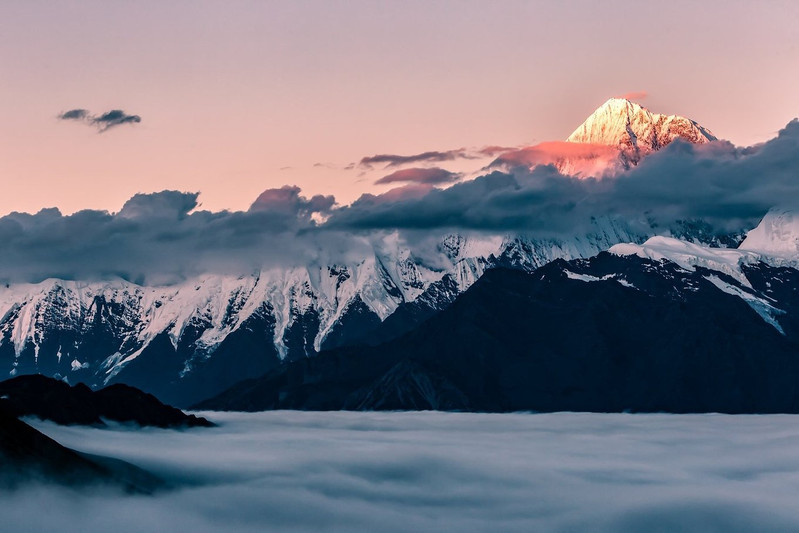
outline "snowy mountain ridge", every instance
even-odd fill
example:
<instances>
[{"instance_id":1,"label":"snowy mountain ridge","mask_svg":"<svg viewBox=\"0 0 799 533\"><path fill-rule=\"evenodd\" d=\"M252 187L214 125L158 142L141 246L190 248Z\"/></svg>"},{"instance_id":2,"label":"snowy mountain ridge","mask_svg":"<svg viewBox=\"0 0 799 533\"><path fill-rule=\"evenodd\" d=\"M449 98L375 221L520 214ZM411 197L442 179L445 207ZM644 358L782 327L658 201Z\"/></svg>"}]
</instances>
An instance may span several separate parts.
<instances>
[{"instance_id":1,"label":"snowy mountain ridge","mask_svg":"<svg viewBox=\"0 0 799 533\"><path fill-rule=\"evenodd\" d=\"M50 279L40 282L0 286L0 364L5 374L40 372L83 380L97 385L126 380L125 369L139 359L152 360L157 356L147 354L158 346L158 360L176 358L173 378L177 381L194 373L232 339L256 336L273 347L247 344L247 350L256 350L260 357L281 360L303 358L354 336L388 319L400 306L413 304L436 310L442 309L480 278L487 269L499 264L530 271L557 258L589 257L618 242L641 242L646 236L631 232L625 225L606 219L598 219L591 233L569 239L536 239L517 236L474 236L450 235L440 240L439 250L446 266L433 268L415 257L412 250L397 246L389 256L382 250L356 264L324 267L303 267L265 270L244 276L208 274L175 285L158 287L142 286L122 279L98 282Z\"/></svg>"},{"instance_id":2,"label":"snowy mountain ridge","mask_svg":"<svg viewBox=\"0 0 799 533\"><path fill-rule=\"evenodd\" d=\"M762 220L760 224L748 233L746 239L740 244L739 249L757 252L777 264L796 264L799 259L799 211L792 208L781 207L771 209Z\"/></svg>"},{"instance_id":3,"label":"snowy mountain ridge","mask_svg":"<svg viewBox=\"0 0 799 533\"><path fill-rule=\"evenodd\" d=\"M115 382L130 383L184 405L209 395L240 380L261 375L279 363L308 357L321 350L366 341L370 331L393 318L401 308L423 318L444 309L489 269L498 265L530 272L557 259L588 258L606 250L618 256L636 256L650 260L672 262L689 272L699 268L719 274L705 278L722 291L739 296L775 328L780 312L765 292L752 289L749 270L760 264L791 266L799 265L799 253L792 257L786 252L775 258L765 250L713 248L675 238L635 232L628 225L606 218L598 218L590 233L567 239L526 238L522 236L476 236L448 235L439 241L439 252L450 262L434 269L417 258L411 249L395 246L392 255L381 251L354 265L266 270L244 276L204 275L173 286L149 287L122 280L95 282L49 279L41 282L0 286L0 366L10 375L38 372L98 386ZM766 216L744 241L760 249L767 229L791 227L793 219L784 213ZM181 386L189 387L193 395L184 395ZM589 276L576 276L583 281L596 281ZM621 283L627 283L623 276L612 276ZM785 230L776 232L787 239Z\"/></svg>"},{"instance_id":4,"label":"snowy mountain ridge","mask_svg":"<svg viewBox=\"0 0 799 533\"><path fill-rule=\"evenodd\" d=\"M435 257L402 241L397 232L387 234L364 256L342 265L305 265L261 270L244 275L204 274L170 286L145 286L121 279L98 281L48 279L40 282L0 285L0 375L41 373L99 386L115 382L129 383L171 402L186 405L209 396L238 381L262 375L286 361L304 359L322 350L363 343L382 342L402 334L446 307L493 267L508 267L530 272L557 259L587 258L613 247L614 253L667 258L685 266L704 265L746 283L737 265L762 259L758 251L703 249L689 243L660 237L644 242L655 234L669 231L650 227L646 223L599 217L592 219L590 229L567 237L548 238L511 234L447 234L437 241ZM710 132L687 118L654 114L627 100L610 99L569 137L569 147L602 145L622 166L636 165L640 158L678 138L701 144L715 139ZM688 226L672 230L682 238L704 240L701 229ZM768 239L753 232L747 240L762 247Z\"/></svg>"}]
</instances>

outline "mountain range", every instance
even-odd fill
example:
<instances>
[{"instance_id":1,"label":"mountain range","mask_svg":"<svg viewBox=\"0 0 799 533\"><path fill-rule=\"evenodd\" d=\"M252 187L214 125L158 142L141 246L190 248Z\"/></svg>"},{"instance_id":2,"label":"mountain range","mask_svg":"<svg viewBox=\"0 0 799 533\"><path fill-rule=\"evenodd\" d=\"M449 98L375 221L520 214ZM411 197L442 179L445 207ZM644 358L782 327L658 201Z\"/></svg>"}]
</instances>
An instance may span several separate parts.
<instances>
[{"instance_id":1,"label":"mountain range","mask_svg":"<svg viewBox=\"0 0 799 533\"><path fill-rule=\"evenodd\" d=\"M260 378L243 382L214 398L198 404L197 408L235 410L296 409L328 410L433 409L476 411L635 411L757 413L799 411L799 271L753 251L709 248L666 237L654 237L641 245L621 244L588 259L556 260L532 272L500 268L491 269L449 307L404 336L375 347L363 346L334 350L310 359L285 365Z\"/></svg>"},{"instance_id":2,"label":"mountain range","mask_svg":"<svg viewBox=\"0 0 799 533\"><path fill-rule=\"evenodd\" d=\"M738 245L706 233L701 221L667 229L666 234L683 239L668 243L668 255L650 237L664 233L664 228L633 226L618 218L598 217L577 234L545 238L516 234L445 234L436 241L439 260L433 263L389 235L366 256L345 264L261 270L244 276L208 274L167 286L147 286L120 279L103 281L54 279L0 287L0 371L10 376L39 373L100 388L115 383L131 384L172 404L188 406L220 393L242 397L242 393L225 391L243 380L286 375L337 358L383 360L391 373L368 376L379 381L371 391L360 390L369 384L358 381L359 395L329 400L331 406L373 408L414 406L490 409L518 408L513 401L486 404L445 372L425 375L428 361L366 355L376 350L392 353L410 350L408 337L430 346L449 341L454 334L441 330L436 340L422 333L467 305L484 306L486 287L504 287L508 279L523 286L543 269L559 269L567 281L550 284L571 294L574 279L564 272L603 281L582 287L587 299L598 286L619 285L622 278L606 268L609 263L626 272L634 266L645 271L694 253L697 259L680 259L685 264L719 272L717 285L704 274L691 274L713 301L735 296L753 316L746 318L782 342L792 327L783 315L791 304L771 301L768 292L756 291L739 264L767 265L762 269L781 269L793 260L788 248L775 255L775 227L784 228L786 214L768 216L737 251L703 247L696 244ZM655 114L630 101L613 98L598 108L566 141L574 146L604 146L606 159L590 158L597 175L624 171L675 140L701 144L716 140L709 130L686 118ZM445 400L413 400L411 404L378 400L381 390L424 374L428 388L437 383L449 392ZM199 405L246 409L248 405L320 407L299 401L240 403L217 400ZM555 166L564 172L586 167L580 154L559 159ZM612 261L601 252L624 243L638 250L631 256L614 255ZM501 316L519 312L494 309ZM647 289L654 298L664 297L653 289ZM782 215L776 226L769 221Z\"/></svg>"}]
</instances>

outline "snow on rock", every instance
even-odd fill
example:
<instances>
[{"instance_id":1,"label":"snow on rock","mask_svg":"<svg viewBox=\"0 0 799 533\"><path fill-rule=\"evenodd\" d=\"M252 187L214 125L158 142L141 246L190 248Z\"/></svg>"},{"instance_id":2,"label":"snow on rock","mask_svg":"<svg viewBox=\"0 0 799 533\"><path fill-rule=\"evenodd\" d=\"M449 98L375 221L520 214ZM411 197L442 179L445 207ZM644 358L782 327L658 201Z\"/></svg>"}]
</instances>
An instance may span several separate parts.
<instances>
[{"instance_id":1,"label":"snow on rock","mask_svg":"<svg viewBox=\"0 0 799 533\"><path fill-rule=\"evenodd\" d=\"M511 235L447 235L438 242L433 260L428 249L422 260L397 234L390 234L374 246L374 254L349 264L268 269L241 276L206 274L170 286L143 286L125 280L83 281L50 279L39 282L0 286L0 351L10 355L8 371L23 367L37 371L45 367L92 374L107 383L145 351L158 336L165 335L174 351L188 354L181 376L192 371L193 363L213 356L217 347L252 318L264 317L270 328L273 320L273 344L280 358L288 357L300 333L304 340L303 350L319 350L327 337L342 321L352 304L359 301L382 322L401 305L421 298L424 305L439 309L472 285L490 267L502 265L531 270L558 258L588 257L618 242L643 240L624 225L609 219L597 219L589 233L571 238L545 239ZM20 358L29 352L32 362ZM63 359L68 368L60 367Z\"/></svg>"},{"instance_id":2,"label":"snow on rock","mask_svg":"<svg viewBox=\"0 0 799 533\"><path fill-rule=\"evenodd\" d=\"M606 275L601 277L591 276L591 275L575 273L565 269L565 273L568 278L585 282L605 281L610 279L614 279L615 275L611 274Z\"/></svg>"},{"instance_id":3,"label":"snow on rock","mask_svg":"<svg viewBox=\"0 0 799 533\"><path fill-rule=\"evenodd\" d=\"M611 98L597 109L564 141L551 141L503 153L494 161L493 166L513 168L523 166L530 168L541 165L554 165L562 174L582 178L601 178L615 175L636 165L647 155L663 148L676 140L697 144L704 144L717 139L711 132L694 121L680 116L653 113L638 104L622 98Z\"/></svg>"},{"instance_id":4,"label":"snow on rock","mask_svg":"<svg viewBox=\"0 0 799 533\"><path fill-rule=\"evenodd\" d=\"M567 142L587 144L613 146L620 150L619 163L624 169L636 165L645 155L661 149L677 139L700 145L717 139L711 132L694 121L680 116L653 113L638 104L622 98L611 98L601 106L567 138Z\"/></svg>"},{"instance_id":5,"label":"snow on rock","mask_svg":"<svg viewBox=\"0 0 799 533\"><path fill-rule=\"evenodd\" d=\"M769 259L771 263L786 264L799 264L799 215L796 210L783 208L774 208L767 213L756 228L752 229L739 247L740 250L758 253Z\"/></svg>"},{"instance_id":6,"label":"snow on rock","mask_svg":"<svg viewBox=\"0 0 799 533\"><path fill-rule=\"evenodd\" d=\"M728 294L736 296L742 299L769 324L779 331L782 335L786 334L776 319L776 316L786 313L776 308L765 299L754 294L745 291L738 287L724 281L717 276L713 275L709 275L704 277L722 291Z\"/></svg>"},{"instance_id":7,"label":"snow on rock","mask_svg":"<svg viewBox=\"0 0 799 533\"><path fill-rule=\"evenodd\" d=\"M754 264L762 259L760 254L739 249L711 248L669 237L655 235L640 245L628 243L613 245L608 252L621 256L635 255L642 258L660 261L667 260L675 263L687 270L693 270L697 266L724 273L739 281L743 286L751 287L750 283L739 267L743 264Z\"/></svg>"},{"instance_id":8,"label":"snow on rock","mask_svg":"<svg viewBox=\"0 0 799 533\"><path fill-rule=\"evenodd\" d=\"M737 286L712 273L704 277L723 292L739 297L743 300L769 324L776 328L780 333L785 334L776 317L786 312L775 307L768 296L756 293L742 269L742 265L764 262L768 264L774 262L774 257L769 254L786 250L779 246L770 249L766 246L759 246L764 242L768 244L772 242L770 239L758 240L763 233L755 233L752 243L756 244L758 251L743 249L743 245L738 249L711 248L667 237L652 237L641 245L631 244L619 244L609 248L611 253L622 256L635 255L642 258L659 261L668 260L687 270L694 270L698 266L728 275L741 285ZM776 224L783 228L793 225L793 220L782 219L784 224ZM765 227L773 227L768 222Z\"/></svg>"},{"instance_id":9,"label":"snow on rock","mask_svg":"<svg viewBox=\"0 0 799 533\"><path fill-rule=\"evenodd\" d=\"M567 270L563 271L569 279L571 279L586 282L592 282L613 280L628 288L636 288L632 283L617 274L608 274L600 277L584 274L577 273Z\"/></svg>"}]
</instances>

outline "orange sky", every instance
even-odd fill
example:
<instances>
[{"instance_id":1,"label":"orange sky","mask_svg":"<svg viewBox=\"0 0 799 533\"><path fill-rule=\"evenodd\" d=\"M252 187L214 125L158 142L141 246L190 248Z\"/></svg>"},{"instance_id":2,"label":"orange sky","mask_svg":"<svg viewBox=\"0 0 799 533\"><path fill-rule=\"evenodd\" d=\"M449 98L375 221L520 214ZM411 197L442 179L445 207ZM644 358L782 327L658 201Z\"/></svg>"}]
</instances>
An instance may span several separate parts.
<instances>
[{"instance_id":1,"label":"orange sky","mask_svg":"<svg viewBox=\"0 0 799 533\"><path fill-rule=\"evenodd\" d=\"M87 207L116 211L133 193L172 189L200 191L204 209L244 209L266 188L296 183L308 194L333 194L345 204L365 192L383 192L392 186L373 183L399 168L347 166L373 154L411 154L498 145L511 147L564 138L607 97L646 91L644 105L657 112L684 114L739 145L766 141L799 112L799 3L789 1L743 2L501 2L265 2L54 2L14 0L0 4L0 105L2 109L0 132L0 214L56 206L66 213ZM115 127L99 135L90 125L57 120L59 112L82 107L98 114L117 108L141 116L141 123ZM435 164L454 172L475 171L489 160L462 159Z\"/></svg>"}]
</instances>

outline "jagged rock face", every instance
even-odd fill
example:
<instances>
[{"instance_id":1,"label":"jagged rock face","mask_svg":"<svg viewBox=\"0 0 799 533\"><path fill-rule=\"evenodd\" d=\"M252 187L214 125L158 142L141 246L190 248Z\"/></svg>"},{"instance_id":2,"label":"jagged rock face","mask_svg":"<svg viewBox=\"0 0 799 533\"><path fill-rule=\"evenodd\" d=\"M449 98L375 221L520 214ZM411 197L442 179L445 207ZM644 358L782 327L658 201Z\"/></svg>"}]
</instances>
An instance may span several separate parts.
<instances>
[{"instance_id":1,"label":"jagged rock face","mask_svg":"<svg viewBox=\"0 0 799 533\"><path fill-rule=\"evenodd\" d=\"M717 139L711 132L694 121L680 116L653 113L639 105L626 99L611 98L601 106L567 138L567 142L591 144L618 147L620 151L619 164L625 169L637 164L647 154L661 149L677 139L700 145Z\"/></svg>"}]
</instances>

